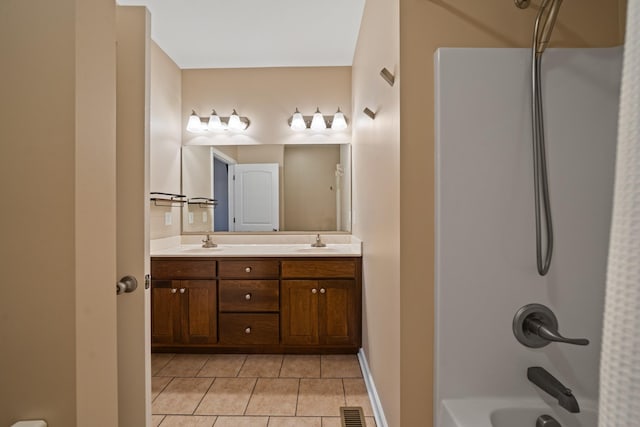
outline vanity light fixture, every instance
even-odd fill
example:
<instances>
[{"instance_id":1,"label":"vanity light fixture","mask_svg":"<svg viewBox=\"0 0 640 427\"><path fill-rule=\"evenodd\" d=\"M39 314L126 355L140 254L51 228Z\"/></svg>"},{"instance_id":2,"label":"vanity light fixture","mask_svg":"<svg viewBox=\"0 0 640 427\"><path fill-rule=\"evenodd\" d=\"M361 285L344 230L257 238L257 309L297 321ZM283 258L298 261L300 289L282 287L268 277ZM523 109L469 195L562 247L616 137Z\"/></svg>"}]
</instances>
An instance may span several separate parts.
<instances>
[{"instance_id":1,"label":"vanity light fixture","mask_svg":"<svg viewBox=\"0 0 640 427\"><path fill-rule=\"evenodd\" d=\"M299 111L297 107L295 111L292 116L290 124L291 129L296 130L304 130L308 127L303 116Z\"/></svg>"},{"instance_id":2,"label":"vanity light fixture","mask_svg":"<svg viewBox=\"0 0 640 427\"><path fill-rule=\"evenodd\" d=\"M316 112L311 116L304 116L296 107L296 109L292 116L289 118L288 123L292 130L300 131L308 129L316 131L322 131L328 128L339 131L347 128L348 126L344 112L343 114L339 107L337 111L334 115L323 115L317 107Z\"/></svg>"},{"instance_id":3,"label":"vanity light fixture","mask_svg":"<svg viewBox=\"0 0 640 427\"><path fill-rule=\"evenodd\" d=\"M341 111L339 107L337 111L334 115L333 118L331 125L331 129L338 130L343 130L347 128L347 123L344 115Z\"/></svg>"},{"instance_id":4,"label":"vanity light fixture","mask_svg":"<svg viewBox=\"0 0 640 427\"><path fill-rule=\"evenodd\" d=\"M239 116L235 109L229 117L219 117L214 109L209 117L201 117L193 110L189 118L187 126L187 131L194 132L228 130L239 131L245 130L250 124L250 120L246 117Z\"/></svg>"},{"instance_id":5,"label":"vanity light fixture","mask_svg":"<svg viewBox=\"0 0 640 427\"><path fill-rule=\"evenodd\" d=\"M323 116L318 107L317 108L317 109L313 116L310 127L313 130L323 130L327 128L327 125L325 121Z\"/></svg>"}]
</instances>

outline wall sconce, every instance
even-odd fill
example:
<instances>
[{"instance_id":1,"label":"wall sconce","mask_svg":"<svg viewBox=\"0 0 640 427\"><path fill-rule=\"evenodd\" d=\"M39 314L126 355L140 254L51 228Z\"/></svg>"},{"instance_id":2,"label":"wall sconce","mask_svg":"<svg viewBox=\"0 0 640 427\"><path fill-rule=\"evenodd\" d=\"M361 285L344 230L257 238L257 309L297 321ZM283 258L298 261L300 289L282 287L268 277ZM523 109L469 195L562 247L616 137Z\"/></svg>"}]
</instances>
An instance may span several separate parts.
<instances>
[{"instance_id":1,"label":"wall sconce","mask_svg":"<svg viewBox=\"0 0 640 427\"><path fill-rule=\"evenodd\" d=\"M219 117L214 109L212 111L209 117L201 117L193 110L189 118L187 126L187 131L192 132L215 131L224 130L231 130L238 131L245 130L250 124L250 120L246 117L240 117L234 108L232 114L228 117Z\"/></svg>"},{"instance_id":2,"label":"wall sconce","mask_svg":"<svg viewBox=\"0 0 640 427\"><path fill-rule=\"evenodd\" d=\"M317 107L316 112L311 116L305 116L296 109L292 116L289 118L288 123L291 129L298 131L302 130L311 129L315 131L325 130L329 128L333 130L344 130L348 126L346 118L339 108L334 115L323 115Z\"/></svg>"}]
</instances>

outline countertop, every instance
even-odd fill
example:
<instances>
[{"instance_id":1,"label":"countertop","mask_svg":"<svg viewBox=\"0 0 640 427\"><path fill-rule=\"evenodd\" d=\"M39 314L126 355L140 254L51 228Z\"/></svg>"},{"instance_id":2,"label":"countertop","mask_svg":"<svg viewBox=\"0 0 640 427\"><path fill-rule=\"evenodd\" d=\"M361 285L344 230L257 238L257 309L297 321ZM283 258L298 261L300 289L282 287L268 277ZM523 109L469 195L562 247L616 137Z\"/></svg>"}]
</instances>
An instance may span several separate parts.
<instances>
[{"instance_id":1,"label":"countertop","mask_svg":"<svg viewBox=\"0 0 640 427\"><path fill-rule=\"evenodd\" d=\"M151 257L353 257L362 255L362 247L361 243L328 243L326 247L315 248L307 244L220 244L214 248L204 248L199 244L182 244L166 248L152 250Z\"/></svg>"}]
</instances>

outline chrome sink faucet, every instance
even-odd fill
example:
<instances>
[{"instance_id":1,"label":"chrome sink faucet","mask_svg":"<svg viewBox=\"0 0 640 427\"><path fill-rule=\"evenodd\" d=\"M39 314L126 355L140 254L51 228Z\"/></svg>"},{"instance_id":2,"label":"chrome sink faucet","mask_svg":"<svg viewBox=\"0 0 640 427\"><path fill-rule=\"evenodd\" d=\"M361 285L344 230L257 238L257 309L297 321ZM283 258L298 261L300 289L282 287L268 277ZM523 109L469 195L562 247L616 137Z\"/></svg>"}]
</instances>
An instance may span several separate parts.
<instances>
[{"instance_id":1,"label":"chrome sink faucet","mask_svg":"<svg viewBox=\"0 0 640 427\"><path fill-rule=\"evenodd\" d=\"M202 247L205 248L213 248L217 247L217 244L214 243L209 234L207 234L205 239L202 240Z\"/></svg>"},{"instance_id":2,"label":"chrome sink faucet","mask_svg":"<svg viewBox=\"0 0 640 427\"><path fill-rule=\"evenodd\" d=\"M311 247L326 247L326 244L323 242L321 240L320 234L317 234L315 241L315 243L313 243L312 242Z\"/></svg>"},{"instance_id":3,"label":"chrome sink faucet","mask_svg":"<svg viewBox=\"0 0 640 427\"><path fill-rule=\"evenodd\" d=\"M567 388L551 374L542 367L529 367L527 370L527 378L534 384L550 395L557 399L560 406L572 413L579 413L580 409L578 403L571 390Z\"/></svg>"}]
</instances>

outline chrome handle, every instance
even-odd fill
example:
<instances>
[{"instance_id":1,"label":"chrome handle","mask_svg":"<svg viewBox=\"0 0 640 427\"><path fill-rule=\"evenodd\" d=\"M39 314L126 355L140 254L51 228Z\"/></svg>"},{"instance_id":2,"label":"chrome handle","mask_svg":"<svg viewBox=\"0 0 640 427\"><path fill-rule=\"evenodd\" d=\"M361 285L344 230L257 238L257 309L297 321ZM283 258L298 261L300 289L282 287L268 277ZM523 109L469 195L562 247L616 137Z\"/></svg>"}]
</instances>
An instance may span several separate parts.
<instances>
[{"instance_id":1,"label":"chrome handle","mask_svg":"<svg viewBox=\"0 0 640 427\"><path fill-rule=\"evenodd\" d=\"M172 290L171 288L171 293L173 294L177 293L177 289L173 288Z\"/></svg>"},{"instance_id":2,"label":"chrome handle","mask_svg":"<svg viewBox=\"0 0 640 427\"><path fill-rule=\"evenodd\" d=\"M182 288L178 291L182 294L184 294L186 290L186 288Z\"/></svg>"},{"instance_id":3,"label":"chrome handle","mask_svg":"<svg viewBox=\"0 0 640 427\"><path fill-rule=\"evenodd\" d=\"M557 330L548 325L543 324L540 320L533 318L527 318L524 322L524 327L531 333L533 333L549 341L585 346L589 344L589 340L582 338L566 338L559 334Z\"/></svg>"},{"instance_id":4,"label":"chrome handle","mask_svg":"<svg viewBox=\"0 0 640 427\"><path fill-rule=\"evenodd\" d=\"M317 292L317 289L314 288L310 291L314 294L318 293Z\"/></svg>"},{"instance_id":5,"label":"chrome handle","mask_svg":"<svg viewBox=\"0 0 640 427\"><path fill-rule=\"evenodd\" d=\"M250 273L252 270L252 268L250 267L246 267L245 270L246 273Z\"/></svg>"},{"instance_id":6,"label":"chrome handle","mask_svg":"<svg viewBox=\"0 0 640 427\"><path fill-rule=\"evenodd\" d=\"M251 293L247 293L245 296L245 300L251 300L252 296Z\"/></svg>"},{"instance_id":7,"label":"chrome handle","mask_svg":"<svg viewBox=\"0 0 640 427\"><path fill-rule=\"evenodd\" d=\"M117 282L116 287L116 292L118 295L124 293L130 293L136 290L138 285L137 279L132 276L128 275L123 277Z\"/></svg>"},{"instance_id":8,"label":"chrome handle","mask_svg":"<svg viewBox=\"0 0 640 427\"><path fill-rule=\"evenodd\" d=\"M327 291L323 288L321 288L320 291L321 294L325 294L326 292Z\"/></svg>"},{"instance_id":9,"label":"chrome handle","mask_svg":"<svg viewBox=\"0 0 640 427\"><path fill-rule=\"evenodd\" d=\"M251 332L251 327L247 327L245 330L246 335L247 334L250 334Z\"/></svg>"}]
</instances>

